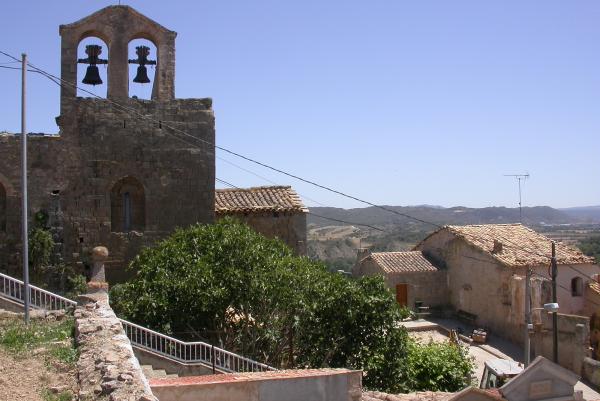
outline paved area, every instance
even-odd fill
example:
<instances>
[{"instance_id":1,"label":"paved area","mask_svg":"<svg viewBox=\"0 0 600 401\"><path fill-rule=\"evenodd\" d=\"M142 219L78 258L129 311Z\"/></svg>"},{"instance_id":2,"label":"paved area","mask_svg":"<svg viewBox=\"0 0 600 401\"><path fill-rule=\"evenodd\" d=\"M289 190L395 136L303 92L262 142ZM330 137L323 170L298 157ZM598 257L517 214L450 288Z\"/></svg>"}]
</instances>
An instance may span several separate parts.
<instances>
[{"instance_id":1,"label":"paved area","mask_svg":"<svg viewBox=\"0 0 600 401\"><path fill-rule=\"evenodd\" d=\"M473 343L469 347L469 354L475 358L476 369L475 373L478 385L483 373L485 361L496 358L511 359L522 363L524 359L523 349L520 347L506 340L492 335L488 339L487 343L478 345ZM474 327L452 319L447 319L429 318L431 319L415 321L412 325L403 324L413 337L417 337L425 341L446 341L448 338L444 329L457 329L466 335L472 333ZM580 381L575 387L575 390L583 391L583 396L585 400L600 400L600 394L591 387L588 383Z\"/></svg>"}]
</instances>

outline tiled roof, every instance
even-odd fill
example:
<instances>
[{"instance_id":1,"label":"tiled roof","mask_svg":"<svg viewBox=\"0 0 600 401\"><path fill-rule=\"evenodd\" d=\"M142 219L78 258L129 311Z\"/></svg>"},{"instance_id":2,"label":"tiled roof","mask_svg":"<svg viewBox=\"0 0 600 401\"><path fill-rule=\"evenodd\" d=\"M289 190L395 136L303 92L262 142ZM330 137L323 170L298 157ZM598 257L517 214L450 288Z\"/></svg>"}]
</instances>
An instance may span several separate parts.
<instances>
[{"instance_id":1,"label":"tiled roof","mask_svg":"<svg viewBox=\"0 0 600 401\"><path fill-rule=\"evenodd\" d=\"M463 239L468 243L484 252L488 253L503 264L513 267L526 266L545 265L550 262L551 250L551 239L520 224L487 224L483 225L446 226L437 231L446 230ZM594 263L594 259L583 254L579 249L568 246L560 242L556 242L557 264L573 264ZM493 249L496 241L496 250Z\"/></svg>"},{"instance_id":2,"label":"tiled roof","mask_svg":"<svg viewBox=\"0 0 600 401\"><path fill-rule=\"evenodd\" d=\"M215 210L217 215L222 214L252 212L308 212L308 209L303 205L299 196L290 186L267 186L263 187L258 187L238 189L219 189L215 190Z\"/></svg>"},{"instance_id":3,"label":"tiled roof","mask_svg":"<svg viewBox=\"0 0 600 401\"><path fill-rule=\"evenodd\" d=\"M397 273L420 272L438 271L438 269L429 262L423 255L421 251L407 251L405 252L381 252L371 253L369 257L375 261L386 273Z\"/></svg>"},{"instance_id":4,"label":"tiled roof","mask_svg":"<svg viewBox=\"0 0 600 401\"><path fill-rule=\"evenodd\" d=\"M599 283L595 281L591 281L587 283L588 288L597 294L600 295L600 283Z\"/></svg>"}]
</instances>

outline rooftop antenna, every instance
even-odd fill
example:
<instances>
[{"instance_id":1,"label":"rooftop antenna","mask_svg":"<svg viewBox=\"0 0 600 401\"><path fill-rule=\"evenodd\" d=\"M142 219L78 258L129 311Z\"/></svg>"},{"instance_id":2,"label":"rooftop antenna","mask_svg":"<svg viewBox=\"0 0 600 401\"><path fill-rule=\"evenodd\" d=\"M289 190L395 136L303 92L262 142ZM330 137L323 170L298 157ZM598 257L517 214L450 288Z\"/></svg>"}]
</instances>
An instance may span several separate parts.
<instances>
[{"instance_id":1,"label":"rooftop antenna","mask_svg":"<svg viewBox=\"0 0 600 401\"><path fill-rule=\"evenodd\" d=\"M505 174L504 176L512 177L516 178L518 182L519 196L519 213L520 223L522 223L522 197L521 192L522 194L521 187L521 183L522 179L523 181L529 178L530 177L529 173L525 173L527 174Z\"/></svg>"}]
</instances>

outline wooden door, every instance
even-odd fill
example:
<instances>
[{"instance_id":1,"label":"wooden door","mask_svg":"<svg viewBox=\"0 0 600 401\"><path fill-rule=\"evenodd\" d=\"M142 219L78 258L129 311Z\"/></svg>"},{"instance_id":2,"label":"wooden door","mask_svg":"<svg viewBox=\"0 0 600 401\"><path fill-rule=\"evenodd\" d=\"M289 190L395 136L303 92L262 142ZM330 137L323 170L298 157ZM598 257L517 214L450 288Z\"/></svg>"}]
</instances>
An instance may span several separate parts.
<instances>
[{"instance_id":1,"label":"wooden door","mask_svg":"<svg viewBox=\"0 0 600 401\"><path fill-rule=\"evenodd\" d=\"M407 306L408 296L408 284L404 283L402 283L396 285L396 299L400 306Z\"/></svg>"}]
</instances>

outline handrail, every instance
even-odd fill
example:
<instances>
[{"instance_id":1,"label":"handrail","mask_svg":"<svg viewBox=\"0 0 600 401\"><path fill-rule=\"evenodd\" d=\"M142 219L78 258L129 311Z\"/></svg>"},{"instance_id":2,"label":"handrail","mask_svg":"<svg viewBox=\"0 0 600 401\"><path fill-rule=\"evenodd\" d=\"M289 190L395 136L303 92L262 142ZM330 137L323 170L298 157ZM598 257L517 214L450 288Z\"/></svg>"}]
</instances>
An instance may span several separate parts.
<instances>
[{"instance_id":1,"label":"handrail","mask_svg":"<svg viewBox=\"0 0 600 401\"><path fill-rule=\"evenodd\" d=\"M151 351L169 359L185 363L202 363L210 365L215 369L227 372L258 372L276 370L274 367L258 362L204 342L185 342L122 319L119 319L128 338L134 346ZM33 308L50 310L63 309L76 306L77 302L32 285L30 285L30 304ZM24 283L16 278L0 273L0 294L19 303L24 303Z\"/></svg>"},{"instance_id":2,"label":"handrail","mask_svg":"<svg viewBox=\"0 0 600 401\"><path fill-rule=\"evenodd\" d=\"M78 305L75 301L69 299L40 288L30 284L29 289L30 304L33 308L52 310L65 309ZM25 297L24 283L22 281L7 275L0 273L0 294L12 300L19 302L24 303Z\"/></svg>"},{"instance_id":3,"label":"handrail","mask_svg":"<svg viewBox=\"0 0 600 401\"><path fill-rule=\"evenodd\" d=\"M159 354L171 359L184 363L202 363L213 366L219 370L229 372L257 372L277 370L270 366L250 359L201 341L195 342L185 342L122 319L120 319L127 336L133 345Z\"/></svg>"}]
</instances>

